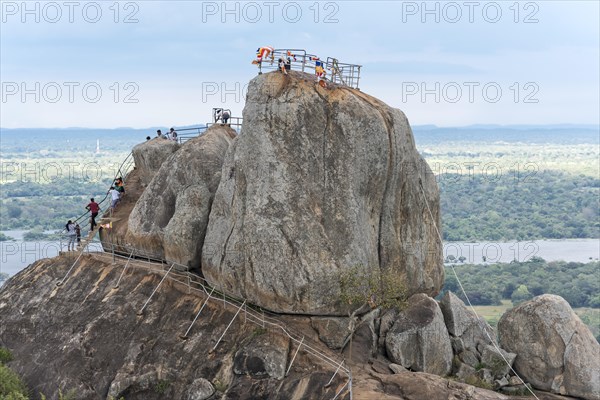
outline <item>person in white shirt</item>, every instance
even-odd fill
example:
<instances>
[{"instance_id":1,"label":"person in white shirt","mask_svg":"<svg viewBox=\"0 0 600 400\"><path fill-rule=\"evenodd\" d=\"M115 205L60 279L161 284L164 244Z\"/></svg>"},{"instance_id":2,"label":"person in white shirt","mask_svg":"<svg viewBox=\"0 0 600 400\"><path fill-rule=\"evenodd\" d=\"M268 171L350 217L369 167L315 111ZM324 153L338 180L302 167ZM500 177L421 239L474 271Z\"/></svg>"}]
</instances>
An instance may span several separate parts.
<instances>
[{"instance_id":1,"label":"person in white shirt","mask_svg":"<svg viewBox=\"0 0 600 400\"><path fill-rule=\"evenodd\" d=\"M67 230L68 240L68 251L75 251L76 235L76 226L70 219L65 226L66 232Z\"/></svg>"},{"instance_id":2,"label":"person in white shirt","mask_svg":"<svg viewBox=\"0 0 600 400\"><path fill-rule=\"evenodd\" d=\"M177 132L173 129L175 128L170 128L169 134L169 139L173 141L177 141Z\"/></svg>"},{"instance_id":3,"label":"person in white shirt","mask_svg":"<svg viewBox=\"0 0 600 400\"><path fill-rule=\"evenodd\" d=\"M115 186L111 186L109 191L108 192L111 196L111 208L113 211L116 207L120 199L120 193L113 187Z\"/></svg>"}]
</instances>

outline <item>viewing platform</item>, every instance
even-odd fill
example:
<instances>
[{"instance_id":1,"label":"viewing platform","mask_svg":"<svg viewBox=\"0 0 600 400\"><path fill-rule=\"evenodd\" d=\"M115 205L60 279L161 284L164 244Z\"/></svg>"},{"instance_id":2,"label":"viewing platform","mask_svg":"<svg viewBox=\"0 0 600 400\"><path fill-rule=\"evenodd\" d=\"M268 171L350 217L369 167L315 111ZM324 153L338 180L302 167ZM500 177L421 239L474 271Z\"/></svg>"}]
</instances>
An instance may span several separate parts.
<instances>
[{"instance_id":1,"label":"viewing platform","mask_svg":"<svg viewBox=\"0 0 600 400\"><path fill-rule=\"evenodd\" d=\"M335 83L344 85L359 90L360 72L362 66L357 64L342 63L337 58L329 57L322 59L315 55L307 53L304 49L274 49L271 54L257 63L260 75L264 71L278 70L278 60L282 58L289 61L289 69L298 71L307 72L311 70L315 72L317 67L321 66L325 69L328 81Z\"/></svg>"}]
</instances>

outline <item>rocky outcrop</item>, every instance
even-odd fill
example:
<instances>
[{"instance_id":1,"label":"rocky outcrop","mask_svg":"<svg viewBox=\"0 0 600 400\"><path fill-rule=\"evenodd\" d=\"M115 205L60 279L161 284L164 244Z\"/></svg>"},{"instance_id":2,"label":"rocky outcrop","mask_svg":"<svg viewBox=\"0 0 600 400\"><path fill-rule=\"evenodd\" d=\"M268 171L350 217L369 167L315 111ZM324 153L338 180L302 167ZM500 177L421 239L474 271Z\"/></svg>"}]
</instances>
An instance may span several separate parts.
<instances>
[{"instance_id":1,"label":"rocky outcrop","mask_svg":"<svg viewBox=\"0 0 600 400\"><path fill-rule=\"evenodd\" d=\"M417 294L409 298L407 307L399 313L391 330L387 333L385 342L388 355L392 361L414 371L424 372L444 376L451 372L453 354L450 339L444 323L443 316L436 301L424 294Z\"/></svg>"},{"instance_id":2,"label":"rocky outcrop","mask_svg":"<svg viewBox=\"0 0 600 400\"><path fill-rule=\"evenodd\" d=\"M164 259L198 269L200 265L200 256L212 201L221 177L221 167L226 152L236 134L231 128L223 126L212 126L203 135L185 142L179 150L169 156L162 164L142 194L129 216L127 234L125 238L126 243L151 255L158 259ZM151 141L138 146L161 147L162 143L157 139L161 145L156 145Z\"/></svg>"},{"instance_id":3,"label":"rocky outcrop","mask_svg":"<svg viewBox=\"0 0 600 400\"><path fill-rule=\"evenodd\" d=\"M482 355L480 350L486 346L492 344L496 334L486 321L467 308L461 299L451 292L446 292L439 304L449 333L454 353L458 356L459 360L471 367L475 367L480 364Z\"/></svg>"},{"instance_id":4,"label":"rocky outcrop","mask_svg":"<svg viewBox=\"0 0 600 400\"><path fill-rule=\"evenodd\" d=\"M505 313L498 323L500 343L503 348L517 354L515 369L525 379L538 389L594 400L600 399L600 346L588 328L573 311L567 302L559 296L551 295L542 295L521 304Z\"/></svg>"},{"instance_id":5,"label":"rocky outcrop","mask_svg":"<svg viewBox=\"0 0 600 400\"><path fill-rule=\"evenodd\" d=\"M223 306L222 300L209 300L184 341L181 337L208 297L189 288L186 281L165 280L142 314L137 314L165 273L157 263L154 268L146 262L131 261L118 289L114 287L127 259L118 259L115 265L109 255L83 255L62 286L55 285L73 264L74 258L68 255L38 261L9 280L0 290L0 345L9 349L16 359L9 366L19 374L34 393L44 393L48 399L58 398L58 390L74 393L74 399L91 400L124 397L128 400L191 399L314 399L333 398L346 382L345 375L338 374L330 386L324 387L335 371L335 366L301 352L296 358L288 376L284 376L289 352L289 336L278 327L266 329L244 317L243 311L234 319L236 307ZM346 400L350 397L343 391L341 398ZM226 332L216 348L217 339Z\"/></svg>"},{"instance_id":6,"label":"rocky outcrop","mask_svg":"<svg viewBox=\"0 0 600 400\"><path fill-rule=\"evenodd\" d=\"M393 271L403 276L410 293L437 294L443 283L442 252L434 225L440 226L439 193L433 174L417 152L409 124L403 113L357 90L332 85L331 89L324 89L316 85L313 77L293 71L286 76L274 73L260 75L251 81L243 114L244 122L242 133L228 151L221 180L212 208L202 256L202 272L211 283L232 295L246 298L256 304L277 312L329 315L345 315L348 310L340 301L339 276L355 265ZM434 218L429 217L426 204L431 208Z\"/></svg>"},{"instance_id":7,"label":"rocky outcrop","mask_svg":"<svg viewBox=\"0 0 600 400\"><path fill-rule=\"evenodd\" d=\"M529 392L514 393L509 396L456 381L425 373L400 372L392 375L386 375L378 373L370 374L378 380L378 388L370 393L365 391L360 398L357 394L356 399L365 399L390 400L394 399L411 400L495 400L525 400L533 398ZM559 396L548 393L535 391L535 395L538 400L576 400L569 397Z\"/></svg>"},{"instance_id":8,"label":"rocky outcrop","mask_svg":"<svg viewBox=\"0 0 600 400\"><path fill-rule=\"evenodd\" d=\"M139 144L134 147L132 152L136 168L139 170L139 175L142 185L147 186L158 171L166 159L180 148L180 144L174 141L159 138L155 138Z\"/></svg>"}]
</instances>

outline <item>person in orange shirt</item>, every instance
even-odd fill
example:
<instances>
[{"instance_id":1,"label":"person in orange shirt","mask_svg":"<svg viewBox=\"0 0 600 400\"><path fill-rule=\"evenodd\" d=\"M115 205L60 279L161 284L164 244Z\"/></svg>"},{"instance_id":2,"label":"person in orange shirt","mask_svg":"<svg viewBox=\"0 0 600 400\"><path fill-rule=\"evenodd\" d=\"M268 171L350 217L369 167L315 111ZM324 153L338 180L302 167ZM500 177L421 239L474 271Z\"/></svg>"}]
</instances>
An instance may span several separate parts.
<instances>
[{"instance_id":1,"label":"person in orange shirt","mask_svg":"<svg viewBox=\"0 0 600 400\"><path fill-rule=\"evenodd\" d=\"M256 58L252 63L255 64L260 65L264 59L269 58L267 57L271 56L271 62L273 62L274 58L273 52L274 48L270 46L265 46L257 49Z\"/></svg>"}]
</instances>

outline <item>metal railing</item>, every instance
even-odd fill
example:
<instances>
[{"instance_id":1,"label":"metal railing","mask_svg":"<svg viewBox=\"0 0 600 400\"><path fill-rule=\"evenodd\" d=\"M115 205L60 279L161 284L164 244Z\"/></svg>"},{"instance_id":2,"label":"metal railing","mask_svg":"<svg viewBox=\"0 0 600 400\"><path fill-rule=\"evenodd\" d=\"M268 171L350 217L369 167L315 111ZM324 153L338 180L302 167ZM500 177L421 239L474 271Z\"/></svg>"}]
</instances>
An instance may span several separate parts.
<instances>
[{"instance_id":1,"label":"metal railing","mask_svg":"<svg viewBox=\"0 0 600 400\"><path fill-rule=\"evenodd\" d=\"M242 124L243 122L243 118L241 117L237 117L231 116L226 124L218 122L208 123L207 126L219 125L223 125L231 127L233 129L239 134L241 133Z\"/></svg>"},{"instance_id":2,"label":"metal railing","mask_svg":"<svg viewBox=\"0 0 600 400\"><path fill-rule=\"evenodd\" d=\"M178 135L177 138L178 142L181 144L185 143L186 141L202 135L208 128L208 124L204 124L206 125L201 125L193 127L187 128L175 129Z\"/></svg>"},{"instance_id":3,"label":"metal railing","mask_svg":"<svg viewBox=\"0 0 600 400\"><path fill-rule=\"evenodd\" d=\"M339 62L337 59L328 56L324 67L331 72L329 78L332 82L341 84L352 87L358 89L359 85L360 76L360 72L361 66L359 65L344 63Z\"/></svg>"},{"instance_id":4,"label":"metal railing","mask_svg":"<svg viewBox=\"0 0 600 400\"><path fill-rule=\"evenodd\" d=\"M214 122L208 123L194 127L188 128L178 129L174 129L177 131L178 135L177 139L178 143L182 144L189 140L200 136L204 134L208 128L214 125L225 125L230 127L236 131L239 135L241 132L243 117L230 117L227 124L218 123Z\"/></svg>"},{"instance_id":5,"label":"metal railing","mask_svg":"<svg viewBox=\"0 0 600 400\"><path fill-rule=\"evenodd\" d=\"M130 152L120 165L115 174L111 182L111 186L117 178L121 177L123 180L123 184L125 185L128 173L129 173L134 165L133 154L134 153ZM85 220L85 223L80 224L80 228L82 230L91 224L90 217L92 213L88 210L77 217L73 222L75 224ZM103 204L108 200L108 204L110 205L109 193L107 192L101 200L97 202L99 206ZM60 232L61 234L66 233L66 228L63 228Z\"/></svg>"},{"instance_id":6,"label":"metal railing","mask_svg":"<svg viewBox=\"0 0 600 400\"><path fill-rule=\"evenodd\" d=\"M288 376L297 355L301 350L310 357L316 358L334 370L333 374L324 388L328 387L339 373L346 376L346 382L335 393L331 400L335 400L346 394L352 399L352 373L345 361L328 349L324 351L322 345L315 341L295 332L279 319L277 315L255 305L250 304L246 299L238 299L230 296L212 286L201 276L191 273L187 266L174 262L163 260L159 263L151 261L151 256L140 250L131 246L118 245L122 248L127 247L129 254L122 255L115 252L113 243L95 241L86 244L79 252L79 254L63 278L56 285L63 286L69 280L69 275L84 253L94 254L99 257L110 257L110 253L103 250L112 246L113 250L112 258L114 265L118 264L117 260L125 265L114 288L118 289L126 268L143 269L151 273L164 273L158 284L137 313L141 316L155 294L166 279L180 284L187 288L188 294L195 293L205 297L204 303L184 333L179 336L183 340L187 339L194 326L207 303L212 300L214 304L235 310L235 314L227 327L216 341L211 352L217 348L228 330L235 320L243 311L244 321L252 323L262 328L287 337L296 347L294 354L286 369L285 376Z\"/></svg>"},{"instance_id":7,"label":"metal railing","mask_svg":"<svg viewBox=\"0 0 600 400\"><path fill-rule=\"evenodd\" d=\"M279 58L289 59L290 69L305 72L315 72L317 62L321 62L327 71L327 80L357 89L359 89L359 85L361 65L338 62L337 58L329 57L324 61L314 54L309 54L303 49L275 49L269 58L258 63L259 75L263 70L270 71L278 69L278 62Z\"/></svg>"}]
</instances>

